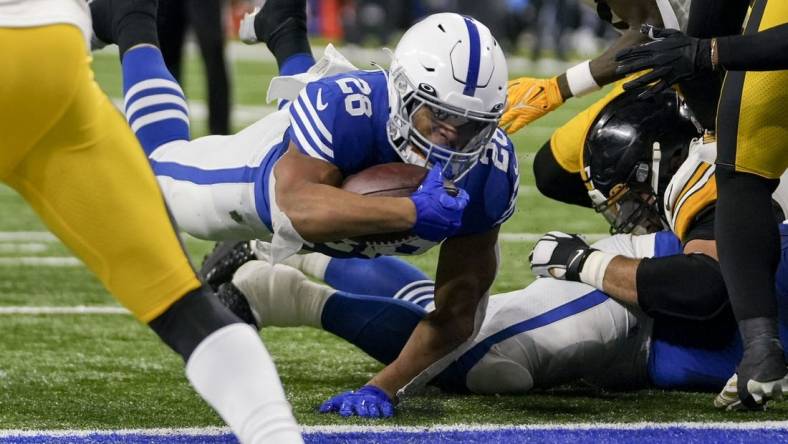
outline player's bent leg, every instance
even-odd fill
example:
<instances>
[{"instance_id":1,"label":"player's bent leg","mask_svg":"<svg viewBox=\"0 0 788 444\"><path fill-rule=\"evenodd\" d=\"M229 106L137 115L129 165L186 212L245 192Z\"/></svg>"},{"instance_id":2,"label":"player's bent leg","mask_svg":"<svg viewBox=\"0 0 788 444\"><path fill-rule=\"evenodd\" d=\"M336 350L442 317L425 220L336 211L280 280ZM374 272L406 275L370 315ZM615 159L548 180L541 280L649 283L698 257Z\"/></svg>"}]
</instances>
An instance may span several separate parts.
<instances>
[{"instance_id":1,"label":"player's bent leg","mask_svg":"<svg viewBox=\"0 0 788 444\"><path fill-rule=\"evenodd\" d=\"M299 326L310 326L316 328L321 328L320 320L326 300L334 291L328 287L309 281L303 273L289 266L277 264L273 266L266 262L255 260L246 263L237 270L231 283L246 297L257 324L263 327L272 326L284 327Z\"/></svg>"},{"instance_id":2,"label":"player's bent leg","mask_svg":"<svg viewBox=\"0 0 788 444\"><path fill-rule=\"evenodd\" d=\"M415 327L426 314L425 310L414 304L385 297L359 295L335 291L328 287L310 282L304 274L293 268L285 265L272 266L264 261L252 261L243 265L234 276L232 284L224 284L220 289L220 298L224 304L233 307L240 307L244 305L238 298L244 298L249 307L256 325L269 326L309 326L323 329L352 343L374 358L385 364L392 362L398 355ZM221 293L229 296L232 292L232 297L224 297Z\"/></svg>"},{"instance_id":3,"label":"player's bent leg","mask_svg":"<svg viewBox=\"0 0 788 444\"><path fill-rule=\"evenodd\" d=\"M755 407L779 392L788 391L788 381L784 355L778 336L777 309L774 290L774 276L779 258L778 235L772 210L771 195L788 163L787 129L782 124L784 111L785 91L788 86L788 73L780 72L729 72L725 80L720 100L718 119L718 149L716 177L719 192L716 207L715 232L722 271L743 340L744 350L742 361L737 369L739 397L745 406ZM756 8L747 25L748 33L757 28L763 8Z\"/></svg>"},{"instance_id":4,"label":"player's bent leg","mask_svg":"<svg viewBox=\"0 0 788 444\"><path fill-rule=\"evenodd\" d=\"M157 149L171 142L181 140L187 142L190 138L189 117L188 108L183 91L175 79L167 69L160 50L153 46L135 46L125 53L122 61L124 100L124 112L131 127L142 145L147 156L152 157ZM152 159L152 166L157 170L157 163Z\"/></svg>"},{"instance_id":5,"label":"player's bent leg","mask_svg":"<svg viewBox=\"0 0 788 444\"><path fill-rule=\"evenodd\" d=\"M158 0L91 0L90 6L94 36L90 45L95 49L99 49L108 44L114 43L118 45L121 58L130 47L143 43L158 45L158 38L156 24Z\"/></svg>"},{"instance_id":6,"label":"player's bent leg","mask_svg":"<svg viewBox=\"0 0 788 444\"><path fill-rule=\"evenodd\" d=\"M388 256L384 256L374 259L332 259L328 262L325 272L325 282L335 289L351 293L373 295L384 297L389 297L418 305L423 308L433 307L435 284L430 278L419 269L399 258Z\"/></svg>"},{"instance_id":7,"label":"player's bent leg","mask_svg":"<svg viewBox=\"0 0 788 444\"><path fill-rule=\"evenodd\" d=\"M253 330L248 329L201 288L169 219L162 197L139 144L113 106L92 79L81 33L71 27L77 46L72 58L81 62L74 77L63 76L64 69L45 70L58 81L74 81L74 93L68 107L28 151L7 179L29 202L55 234L86 263L112 294L141 321L150 323L161 337L187 360L187 374L197 390L231 426L243 442L255 442L269 438L278 442L300 442L300 436L269 355ZM234 368L232 377L222 378L221 368ZM65 37L56 35L47 38L58 40Z\"/></svg>"},{"instance_id":8,"label":"player's bent leg","mask_svg":"<svg viewBox=\"0 0 788 444\"><path fill-rule=\"evenodd\" d=\"M184 296L149 324L162 340L185 358L187 377L198 392L222 417L243 442L301 442L298 430L273 362L254 329L241 323L207 288L203 287Z\"/></svg>"},{"instance_id":9,"label":"player's bent leg","mask_svg":"<svg viewBox=\"0 0 788 444\"><path fill-rule=\"evenodd\" d=\"M313 278L323 281L334 289L349 293L390 297L413 303L425 308L433 308L434 290L434 281L416 267L397 257L385 256L373 259L351 259L332 258L321 253L296 254L286 259L283 263L300 270ZM253 252L259 260L270 261L270 243L258 241L252 243Z\"/></svg>"},{"instance_id":10,"label":"player's bent leg","mask_svg":"<svg viewBox=\"0 0 788 444\"><path fill-rule=\"evenodd\" d=\"M141 320L147 322L159 315L182 295L200 286L172 225L155 179L134 135L92 78L87 60L82 53L83 64L73 101L57 123L39 140L9 178L9 183L20 191L56 235L83 260L113 294Z\"/></svg>"}]
</instances>

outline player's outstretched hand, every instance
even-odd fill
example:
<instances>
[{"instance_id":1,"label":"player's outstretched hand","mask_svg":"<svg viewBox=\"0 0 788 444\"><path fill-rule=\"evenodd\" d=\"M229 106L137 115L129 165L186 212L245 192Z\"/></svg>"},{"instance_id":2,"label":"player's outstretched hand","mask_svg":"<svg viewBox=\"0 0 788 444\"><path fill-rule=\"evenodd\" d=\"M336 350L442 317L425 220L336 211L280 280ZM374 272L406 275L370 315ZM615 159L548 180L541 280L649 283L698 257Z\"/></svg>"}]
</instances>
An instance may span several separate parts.
<instances>
[{"instance_id":1,"label":"player's outstretched hand","mask_svg":"<svg viewBox=\"0 0 788 444\"><path fill-rule=\"evenodd\" d=\"M501 119L500 126L506 130L508 134L512 134L560 106L564 101L558 86L557 78L543 79L526 77L522 77L509 81L507 106Z\"/></svg>"},{"instance_id":2,"label":"player's outstretched hand","mask_svg":"<svg viewBox=\"0 0 788 444\"><path fill-rule=\"evenodd\" d=\"M592 252L597 251L589 246L581 237L575 234L569 234L557 231L551 231L540 238L535 245L529 256L533 273L541 277L551 277L564 280L580 281L580 273L587 258Z\"/></svg>"},{"instance_id":3,"label":"player's outstretched hand","mask_svg":"<svg viewBox=\"0 0 788 444\"><path fill-rule=\"evenodd\" d=\"M701 72L713 70L711 55L711 40L692 38L677 30L656 28L649 25L642 25L641 32L650 36L653 41L617 52L616 59L618 63L615 74L624 75L648 69L652 71L623 85L625 90L638 89L644 88L650 85L639 97L644 99L652 96L673 85Z\"/></svg>"},{"instance_id":4,"label":"player's outstretched hand","mask_svg":"<svg viewBox=\"0 0 788 444\"><path fill-rule=\"evenodd\" d=\"M445 188L441 166L436 164L430 170L420 186L410 197L416 207L416 222L412 231L421 238L432 241L440 241L450 236L460 228L463 212L469 201L469 196L466 191L459 188L456 196L450 195Z\"/></svg>"},{"instance_id":5,"label":"player's outstretched hand","mask_svg":"<svg viewBox=\"0 0 788 444\"><path fill-rule=\"evenodd\" d=\"M337 412L341 416L345 417L356 416L370 418L384 418L393 416L394 412L394 404L387 394L382 390L377 387L370 385L365 385L357 390L345 392L335 396L324 402L319 409L319 413L328 413Z\"/></svg>"}]
</instances>

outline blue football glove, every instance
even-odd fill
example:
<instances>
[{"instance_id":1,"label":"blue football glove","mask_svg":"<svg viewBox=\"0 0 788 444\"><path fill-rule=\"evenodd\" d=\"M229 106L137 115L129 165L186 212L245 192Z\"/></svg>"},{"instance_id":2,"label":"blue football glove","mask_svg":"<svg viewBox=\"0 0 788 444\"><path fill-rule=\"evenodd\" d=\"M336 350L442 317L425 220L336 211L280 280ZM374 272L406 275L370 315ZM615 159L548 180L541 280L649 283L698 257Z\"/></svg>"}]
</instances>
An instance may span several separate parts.
<instances>
[{"instance_id":1,"label":"blue football glove","mask_svg":"<svg viewBox=\"0 0 788 444\"><path fill-rule=\"evenodd\" d=\"M337 412L344 417L356 416L370 418L382 418L394 416L394 406L392 401L385 392L377 387L370 385L366 385L357 390L345 392L335 396L324 402L319 409L319 413L326 413Z\"/></svg>"},{"instance_id":2,"label":"blue football glove","mask_svg":"<svg viewBox=\"0 0 788 444\"><path fill-rule=\"evenodd\" d=\"M451 196L444 187L442 169L439 165L435 165L430 170L420 186L410 197L416 208L416 222L413 228L415 234L424 239L437 242L449 237L460 228L463 212L469 201L469 197L466 191L459 188L457 196Z\"/></svg>"}]
</instances>

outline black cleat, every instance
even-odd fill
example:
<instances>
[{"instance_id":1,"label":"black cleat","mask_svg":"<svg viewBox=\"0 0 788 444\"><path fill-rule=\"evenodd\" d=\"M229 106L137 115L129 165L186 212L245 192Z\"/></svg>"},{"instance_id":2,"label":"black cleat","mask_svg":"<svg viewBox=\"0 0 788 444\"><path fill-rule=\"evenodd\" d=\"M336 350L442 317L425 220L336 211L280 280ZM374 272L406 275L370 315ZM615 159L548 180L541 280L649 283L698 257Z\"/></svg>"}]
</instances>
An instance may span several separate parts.
<instances>
[{"instance_id":1,"label":"black cleat","mask_svg":"<svg viewBox=\"0 0 788 444\"><path fill-rule=\"evenodd\" d=\"M245 15L240 25L239 36L242 41L250 44L260 42L269 43L274 35L283 30L294 27L302 30L306 35L306 0L266 0L261 8L257 8L252 12Z\"/></svg>"},{"instance_id":2,"label":"black cleat","mask_svg":"<svg viewBox=\"0 0 788 444\"><path fill-rule=\"evenodd\" d=\"M220 285L216 294L221 303L225 306L244 322L253 326L259 330L260 328L256 319L245 296L232 282L227 282Z\"/></svg>"},{"instance_id":3,"label":"black cleat","mask_svg":"<svg viewBox=\"0 0 788 444\"><path fill-rule=\"evenodd\" d=\"M739 326L744 342L744 351L742 359L737 369L737 393L743 407L754 410L761 410L770 399L782 399L784 393L788 393L788 373L781 344L778 336L776 319L766 318L754 318L739 322Z\"/></svg>"},{"instance_id":4,"label":"black cleat","mask_svg":"<svg viewBox=\"0 0 788 444\"><path fill-rule=\"evenodd\" d=\"M219 288L221 284L231 282L233 276L236 270L248 261L256 259L251 247L251 241L221 241L216 243L212 251L204 257L199 274L203 281L207 284L215 291Z\"/></svg>"}]
</instances>

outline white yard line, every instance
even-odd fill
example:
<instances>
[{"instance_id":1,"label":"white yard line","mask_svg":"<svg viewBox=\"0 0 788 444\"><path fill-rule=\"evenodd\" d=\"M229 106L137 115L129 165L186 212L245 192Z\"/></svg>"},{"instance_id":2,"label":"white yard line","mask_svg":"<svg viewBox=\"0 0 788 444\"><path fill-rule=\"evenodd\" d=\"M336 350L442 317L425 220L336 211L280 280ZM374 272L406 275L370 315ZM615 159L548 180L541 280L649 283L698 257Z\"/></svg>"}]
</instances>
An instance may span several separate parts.
<instances>
[{"instance_id":1,"label":"white yard line","mask_svg":"<svg viewBox=\"0 0 788 444\"><path fill-rule=\"evenodd\" d=\"M0 254L21 253L32 253L46 251L48 243L59 242L57 238L48 232L21 231L17 232L0 232ZM78 259L71 256L20 256L18 257L0 257L0 267L24 266L47 267L81 267L85 265ZM544 233L530 232L504 232L499 234L499 239L503 242L521 243L537 241ZM587 241L592 242L608 237L609 233L589 233L584 235ZM188 238L192 236L183 235Z\"/></svg>"},{"instance_id":2,"label":"white yard line","mask_svg":"<svg viewBox=\"0 0 788 444\"><path fill-rule=\"evenodd\" d=\"M53 315L57 314L74 315L92 314L107 315L126 315L131 313L123 307L107 306L84 306L80 305L78 306L10 306L0 307L0 315L16 315L20 314L33 315Z\"/></svg>"},{"instance_id":3,"label":"white yard line","mask_svg":"<svg viewBox=\"0 0 788 444\"><path fill-rule=\"evenodd\" d=\"M32 266L55 267L71 267L84 266L84 264L78 259L74 257L53 257L6 257L0 258L0 266Z\"/></svg>"},{"instance_id":4,"label":"white yard line","mask_svg":"<svg viewBox=\"0 0 788 444\"><path fill-rule=\"evenodd\" d=\"M301 426L302 433L307 434L382 432L448 432L457 431L534 430L641 430L677 428L682 429L754 430L788 430L788 421L749 421L747 422L670 422L658 423L648 422L626 423L549 423L522 425L509 425L491 424L469 425L458 424L453 425L415 426L345 425ZM216 436L232 433L228 427L192 427L181 428L119 429L115 430L109 429L96 430L86 429L62 430L0 430L0 438L45 436L58 437L98 435L147 435L170 436L178 435L193 436Z\"/></svg>"},{"instance_id":5,"label":"white yard line","mask_svg":"<svg viewBox=\"0 0 788 444\"><path fill-rule=\"evenodd\" d=\"M6 254L17 253L38 253L46 251L48 247L46 244L38 242L30 242L26 243L0 243L0 253Z\"/></svg>"},{"instance_id":6,"label":"white yard line","mask_svg":"<svg viewBox=\"0 0 788 444\"><path fill-rule=\"evenodd\" d=\"M54 235L46 231L0 231L0 242L12 242L16 241L27 242L50 242L58 240Z\"/></svg>"}]
</instances>

